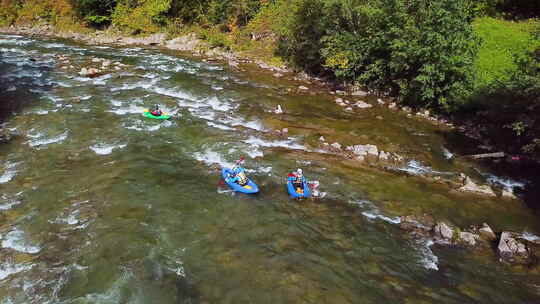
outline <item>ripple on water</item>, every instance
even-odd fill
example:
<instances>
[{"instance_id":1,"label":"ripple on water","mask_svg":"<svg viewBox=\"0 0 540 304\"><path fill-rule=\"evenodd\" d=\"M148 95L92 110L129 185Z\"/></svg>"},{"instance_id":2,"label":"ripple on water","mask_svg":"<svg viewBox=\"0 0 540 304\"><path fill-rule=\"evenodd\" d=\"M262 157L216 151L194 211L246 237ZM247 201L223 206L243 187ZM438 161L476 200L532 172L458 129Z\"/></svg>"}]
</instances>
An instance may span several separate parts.
<instances>
[{"instance_id":1,"label":"ripple on water","mask_svg":"<svg viewBox=\"0 0 540 304\"><path fill-rule=\"evenodd\" d=\"M14 176L15 176L17 171L15 169L18 164L19 163L7 162L6 162L4 171L2 175L0 175L0 184L6 183L12 180Z\"/></svg>"},{"instance_id":2,"label":"ripple on water","mask_svg":"<svg viewBox=\"0 0 540 304\"><path fill-rule=\"evenodd\" d=\"M26 264L23 265L19 264L14 264L4 262L0 264L0 281L1 281L7 278L12 275L17 274L24 271L30 270L32 267L32 265Z\"/></svg>"},{"instance_id":3,"label":"ripple on water","mask_svg":"<svg viewBox=\"0 0 540 304\"><path fill-rule=\"evenodd\" d=\"M69 133L70 132L66 131L65 132L55 136L49 137L46 136L40 133L36 135L27 135L32 138L27 144L31 147L37 147L37 148L51 144L55 143L59 143L62 142L67 139Z\"/></svg>"},{"instance_id":4,"label":"ripple on water","mask_svg":"<svg viewBox=\"0 0 540 304\"><path fill-rule=\"evenodd\" d=\"M99 155L106 155L110 154L116 149L122 149L128 145L126 144L98 144L91 146L90 149Z\"/></svg>"},{"instance_id":5,"label":"ripple on water","mask_svg":"<svg viewBox=\"0 0 540 304\"><path fill-rule=\"evenodd\" d=\"M2 237L2 244L1 242L3 248L9 248L20 252L32 254L38 253L42 249L39 247L29 243L25 238L25 234L23 231L16 228L16 229L12 230Z\"/></svg>"}]
</instances>

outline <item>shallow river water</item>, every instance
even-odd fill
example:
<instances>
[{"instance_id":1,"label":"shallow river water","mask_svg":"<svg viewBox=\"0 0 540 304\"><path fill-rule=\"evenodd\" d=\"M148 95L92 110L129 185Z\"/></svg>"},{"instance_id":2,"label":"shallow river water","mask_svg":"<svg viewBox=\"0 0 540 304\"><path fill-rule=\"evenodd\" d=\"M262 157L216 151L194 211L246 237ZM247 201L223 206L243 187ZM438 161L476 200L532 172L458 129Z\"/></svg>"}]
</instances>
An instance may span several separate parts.
<instances>
[{"instance_id":1,"label":"shallow river water","mask_svg":"<svg viewBox=\"0 0 540 304\"><path fill-rule=\"evenodd\" d=\"M487 178L495 178L488 170L472 164L446 159L452 149L442 131L426 122L380 107L347 114L323 92L296 94L286 92L300 84L272 78L270 74L251 69L241 72L178 54L155 49L85 46L66 41L0 35L0 97L20 105L4 125L16 137L0 147L0 303L421 303L531 303L540 301L540 277L537 272L513 268L498 261L497 255L478 255L469 250L433 245L431 241L414 241L398 228L400 215L427 213L464 227L486 222L499 231L507 229L535 234L540 231L538 220L521 202L453 194L446 185L434 183L420 175L454 175L460 172L480 172ZM322 152L317 146L319 136L346 144L375 144L384 150L402 154L412 161L394 170L382 170ZM249 174L262 190L257 196L237 195L220 185L219 166L228 166L244 155ZM321 198L296 202L288 198L284 184L287 172L301 166L309 179L320 181ZM93 65L92 58L104 58L126 65L94 79L78 76L81 66ZM145 119L140 113L157 102L175 117L165 122ZM290 134L285 138L275 138L270 131L287 127ZM280 103L286 111L285 116L270 113Z\"/></svg>"}]
</instances>

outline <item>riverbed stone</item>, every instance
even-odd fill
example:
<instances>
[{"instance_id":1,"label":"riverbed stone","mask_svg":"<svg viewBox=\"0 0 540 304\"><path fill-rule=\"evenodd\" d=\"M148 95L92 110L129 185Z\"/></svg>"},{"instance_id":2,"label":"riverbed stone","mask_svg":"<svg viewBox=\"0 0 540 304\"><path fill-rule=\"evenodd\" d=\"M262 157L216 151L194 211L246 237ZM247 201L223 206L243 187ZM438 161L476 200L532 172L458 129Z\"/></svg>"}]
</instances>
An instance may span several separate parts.
<instances>
[{"instance_id":1,"label":"riverbed stone","mask_svg":"<svg viewBox=\"0 0 540 304\"><path fill-rule=\"evenodd\" d=\"M450 241L452 240L454 232L450 225L447 224L443 222L439 222L435 225L434 230L434 235L439 238L443 240Z\"/></svg>"},{"instance_id":2,"label":"riverbed stone","mask_svg":"<svg viewBox=\"0 0 540 304\"><path fill-rule=\"evenodd\" d=\"M353 105L356 107L362 109L371 108L372 106L372 105L367 103L363 101L358 101Z\"/></svg>"},{"instance_id":3,"label":"riverbed stone","mask_svg":"<svg viewBox=\"0 0 540 304\"><path fill-rule=\"evenodd\" d=\"M359 96L364 97L368 95L368 93L362 90L356 90L352 92L351 95L354 96Z\"/></svg>"},{"instance_id":4,"label":"riverbed stone","mask_svg":"<svg viewBox=\"0 0 540 304\"><path fill-rule=\"evenodd\" d=\"M460 232L458 236L460 242L463 244L471 246L475 246L479 237L479 236L470 232Z\"/></svg>"},{"instance_id":5,"label":"riverbed stone","mask_svg":"<svg viewBox=\"0 0 540 304\"><path fill-rule=\"evenodd\" d=\"M338 150L341 151L342 149L342 145L339 143L335 142L330 145L334 150Z\"/></svg>"},{"instance_id":6,"label":"riverbed stone","mask_svg":"<svg viewBox=\"0 0 540 304\"><path fill-rule=\"evenodd\" d=\"M515 263L526 263L529 257L529 252L526 246L521 242L517 240L517 234L507 231L502 232L500 240L497 248L500 258L504 261Z\"/></svg>"},{"instance_id":7,"label":"riverbed stone","mask_svg":"<svg viewBox=\"0 0 540 304\"><path fill-rule=\"evenodd\" d=\"M486 223L483 223L483 226L478 230L481 237L486 240L490 241L494 241L497 238L491 227Z\"/></svg>"},{"instance_id":8,"label":"riverbed stone","mask_svg":"<svg viewBox=\"0 0 540 304\"><path fill-rule=\"evenodd\" d=\"M496 195L492 188L490 186L486 185L479 185L475 183L467 176L463 174L461 174L461 175L463 179L463 186L458 189L458 191L463 192L473 193L475 194L493 197L497 196Z\"/></svg>"}]
</instances>

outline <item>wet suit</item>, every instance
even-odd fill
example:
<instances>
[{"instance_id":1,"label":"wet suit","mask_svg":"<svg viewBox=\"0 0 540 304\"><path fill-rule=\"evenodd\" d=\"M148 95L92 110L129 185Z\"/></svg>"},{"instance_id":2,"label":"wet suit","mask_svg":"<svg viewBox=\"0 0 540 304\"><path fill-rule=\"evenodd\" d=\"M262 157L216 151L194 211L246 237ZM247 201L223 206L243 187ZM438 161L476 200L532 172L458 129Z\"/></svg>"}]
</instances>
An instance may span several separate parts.
<instances>
[{"instance_id":1,"label":"wet suit","mask_svg":"<svg viewBox=\"0 0 540 304\"><path fill-rule=\"evenodd\" d=\"M233 168L232 172L233 174L231 178L232 181L239 184L241 186L243 186L247 184L248 180L245 174L245 172L244 168L238 166L234 168Z\"/></svg>"}]
</instances>

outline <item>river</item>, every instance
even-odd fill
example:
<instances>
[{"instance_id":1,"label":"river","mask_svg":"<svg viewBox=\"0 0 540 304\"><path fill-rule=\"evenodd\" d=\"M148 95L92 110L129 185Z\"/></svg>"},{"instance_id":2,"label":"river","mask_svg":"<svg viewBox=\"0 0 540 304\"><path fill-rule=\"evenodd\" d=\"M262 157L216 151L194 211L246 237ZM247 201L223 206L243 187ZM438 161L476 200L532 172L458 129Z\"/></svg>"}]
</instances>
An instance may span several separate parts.
<instances>
[{"instance_id":1,"label":"river","mask_svg":"<svg viewBox=\"0 0 540 304\"><path fill-rule=\"evenodd\" d=\"M398 227L400 215L428 213L464 227L487 222L498 231L507 230L540 234L538 219L522 202L455 194L446 186L421 176L427 173L440 176L476 172L492 178L489 169L471 163L447 159L453 147L439 126L380 107L348 113L333 102L334 97L314 88L304 93L294 93L299 84L252 68L239 71L177 53L154 49L89 46L57 39L0 35L0 100L17 105L14 115L6 117L5 126L15 137L0 147L0 303L365 303L530 303L540 301L540 277L536 270L524 271L499 262L496 254L477 255L466 249L442 246L412 239ZM345 145L373 143L385 150L405 155L413 161L397 170L384 170L375 166L362 165L319 150L317 141L321 135ZM244 155L249 175L262 189L257 196L237 195L220 184L219 167L229 165ZM286 173L301 166L309 179L320 181L321 198L295 202L287 196L284 184ZM93 58L109 59L119 68L93 79L78 76L79 67L93 64ZM140 113L157 102L175 118L164 122L145 119ZM285 138L277 138L270 131L285 128L290 132ZM280 103L287 113L279 116L271 112Z\"/></svg>"}]
</instances>

